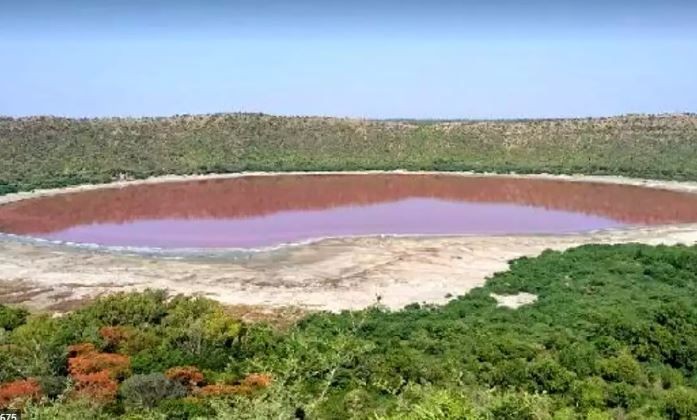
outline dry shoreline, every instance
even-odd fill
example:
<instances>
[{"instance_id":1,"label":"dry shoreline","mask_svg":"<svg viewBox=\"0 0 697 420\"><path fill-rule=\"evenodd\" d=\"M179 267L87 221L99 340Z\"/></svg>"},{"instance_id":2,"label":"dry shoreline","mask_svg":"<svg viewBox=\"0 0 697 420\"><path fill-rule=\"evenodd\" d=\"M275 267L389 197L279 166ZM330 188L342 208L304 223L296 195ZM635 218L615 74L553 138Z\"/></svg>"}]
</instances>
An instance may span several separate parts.
<instances>
[{"instance_id":1,"label":"dry shoreline","mask_svg":"<svg viewBox=\"0 0 697 420\"><path fill-rule=\"evenodd\" d=\"M310 309L335 310L364 308L378 301L390 308L399 308L411 302L444 303L452 296L461 295L485 282L486 278L495 272L505 270L509 260L523 256L534 256L546 249L560 250L588 243L602 243L697 244L697 224L611 230L572 235L408 237L375 237L331 239L285 248L280 252L262 252L235 259L172 259L82 250L60 245L38 244L7 238L0 239L0 303L21 303L33 309L62 310L76 302L109 292L150 288L163 288L175 293L201 294L231 305L250 305L266 307L297 306ZM474 176L515 177L586 182L614 183L697 193L697 182L658 181L616 177L571 175L512 175L452 172L367 171L363 172L309 172L253 173L171 176L12 194L0 197L0 204L42 196L104 188L118 188L136 184L253 176L399 173L404 174L437 174L457 176Z\"/></svg>"}]
</instances>

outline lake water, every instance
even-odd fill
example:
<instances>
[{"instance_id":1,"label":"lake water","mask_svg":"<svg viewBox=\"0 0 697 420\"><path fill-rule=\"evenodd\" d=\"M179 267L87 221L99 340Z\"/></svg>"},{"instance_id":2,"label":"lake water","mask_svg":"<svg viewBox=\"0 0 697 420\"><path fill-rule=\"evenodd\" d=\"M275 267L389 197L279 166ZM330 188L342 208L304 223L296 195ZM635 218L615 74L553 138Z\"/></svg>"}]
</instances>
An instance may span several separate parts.
<instances>
[{"instance_id":1,"label":"lake water","mask_svg":"<svg viewBox=\"0 0 697 420\"><path fill-rule=\"evenodd\" d=\"M492 177L466 177L447 175L386 175L346 175L262 176L138 185L73 193L21 201L0 206L0 231L54 240L115 246L170 248L256 248L327 237L386 234L424 235L463 234L559 234L629 226L697 222L697 195L622 185Z\"/></svg>"}]
</instances>

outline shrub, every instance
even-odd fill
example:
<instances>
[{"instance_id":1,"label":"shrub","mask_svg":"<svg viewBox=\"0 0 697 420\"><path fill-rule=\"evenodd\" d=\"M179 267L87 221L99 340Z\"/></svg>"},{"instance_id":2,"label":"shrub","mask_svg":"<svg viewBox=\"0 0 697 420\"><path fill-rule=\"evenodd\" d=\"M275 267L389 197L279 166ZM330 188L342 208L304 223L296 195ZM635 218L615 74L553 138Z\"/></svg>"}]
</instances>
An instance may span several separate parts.
<instances>
[{"instance_id":1,"label":"shrub","mask_svg":"<svg viewBox=\"0 0 697 420\"><path fill-rule=\"evenodd\" d=\"M114 412L108 412L105 407L87 399L86 398L65 400L58 403L50 404L32 404L25 407L26 416L23 415L22 418L41 420L112 420L116 417Z\"/></svg>"},{"instance_id":2,"label":"shrub","mask_svg":"<svg viewBox=\"0 0 697 420\"><path fill-rule=\"evenodd\" d=\"M131 355L135 355L144 351L150 351L161 346L166 337L163 337L163 332L152 329L136 329L126 328L127 333L125 335L118 343L116 350L121 353Z\"/></svg>"},{"instance_id":3,"label":"shrub","mask_svg":"<svg viewBox=\"0 0 697 420\"><path fill-rule=\"evenodd\" d=\"M192 397L187 398L171 399L163 399L158 405L158 411L165 415L168 420L185 420L204 417L205 418L212 418L215 413L214 410L202 401Z\"/></svg>"},{"instance_id":4,"label":"shrub","mask_svg":"<svg viewBox=\"0 0 697 420\"><path fill-rule=\"evenodd\" d=\"M98 372L74 374L72 377L74 381L74 397L87 399L98 404L106 404L116 400L118 386L117 381L112 377L108 371L103 370Z\"/></svg>"},{"instance_id":5,"label":"shrub","mask_svg":"<svg viewBox=\"0 0 697 420\"><path fill-rule=\"evenodd\" d=\"M200 335L202 339L216 343L225 344L237 338L240 334L242 330L242 325L240 321L226 314L222 307L219 303L204 298L194 297L176 296L170 303L167 317L164 319L163 324L169 327L177 327Z\"/></svg>"},{"instance_id":6,"label":"shrub","mask_svg":"<svg viewBox=\"0 0 697 420\"><path fill-rule=\"evenodd\" d=\"M91 343L78 343L80 344L75 344L68 346L68 357L73 358L90 354L96 353L97 351L95 345Z\"/></svg>"},{"instance_id":7,"label":"shrub","mask_svg":"<svg viewBox=\"0 0 697 420\"><path fill-rule=\"evenodd\" d=\"M183 351L165 344L161 344L148 349L144 349L138 353L133 355L132 360L133 369L135 373L142 374L165 371L171 367L185 365L194 364L195 360Z\"/></svg>"},{"instance_id":8,"label":"shrub","mask_svg":"<svg viewBox=\"0 0 697 420\"><path fill-rule=\"evenodd\" d=\"M619 407L629 409L637 408L640 404L641 399L641 395L638 388L627 383L621 382L623 383L613 383L609 384L608 388L607 405L610 407Z\"/></svg>"},{"instance_id":9,"label":"shrub","mask_svg":"<svg viewBox=\"0 0 697 420\"><path fill-rule=\"evenodd\" d=\"M185 327L192 322L220 309L220 304L212 300L200 297L190 297L181 295L177 295L168 303L168 312L166 317L162 322L169 327Z\"/></svg>"},{"instance_id":10,"label":"shrub","mask_svg":"<svg viewBox=\"0 0 697 420\"><path fill-rule=\"evenodd\" d=\"M162 318L166 315L167 310L165 301L167 296L166 292L161 290L156 291L148 290L141 293L118 293L101 298L85 309L78 311L79 315L89 320L93 320L97 321L103 325L123 325L138 326L152 324L158 324Z\"/></svg>"},{"instance_id":11,"label":"shrub","mask_svg":"<svg viewBox=\"0 0 697 420\"><path fill-rule=\"evenodd\" d=\"M21 325L25 323L28 313L25 309L19 308L15 308L7 306L0 304L0 330L4 330L9 331L13 330Z\"/></svg>"},{"instance_id":12,"label":"shrub","mask_svg":"<svg viewBox=\"0 0 697 420\"><path fill-rule=\"evenodd\" d=\"M182 385L190 389L200 386L204 383L204 376L196 366L183 366L181 367L175 367L170 369L165 372L165 376L169 379Z\"/></svg>"},{"instance_id":13,"label":"shrub","mask_svg":"<svg viewBox=\"0 0 697 420\"><path fill-rule=\"evenodd\" d=\"M67 378L60 376L45 376L37 378L38 382L39 382L44 395L51 399L55 398L61 395L66 388L67 384Z\"/></svg>"},{"instance_id":14,"label":"shrub","mask_svg":"<svg viewBox=\"0 0 697 420\"><path fill-rule=\"evenodd\" d=\"M242 393L241 387L239 385L217 384L211 384L203 387L198 390L197 394L202 396L209 397L213 396L218 397L226 396L235 395Z\"/></svg>"},{"instance_id":15,"label":"shrub","mask_svg":"<svg viewBox=\"0 0 697 420\"><path fill-rule=\"evenodd\" d=\"M254 388L265 388L271 385L272 381L272 377L267 374L254 373L249 374L243 379L242 384L243 385Z\"/></svg>"},{"instance_id":16,"label":"shrub","mask_svg":"<svg viewBox=\"0 0 697 420\"><path fill-rule=\"evenodd\" d=\"M248 375L238 384L233 385L227 384L215 384L204 386L198 390L198 394L204 396L219 396L242 395L248 395L257 390L268 387L271 383L272 379L270 375L253 373Z\"/></svg>"},{"instance_id":17,"label":"shrub","mask_svg":"<svg viewBox=\"0 0 697 420\"><path fill-rule=\"evenodd\" d=\"M123 343L128 341L133 335L132 331L128 328L123 326L107 326L100 328L99 333L105 344L105 351L110 352L114 352L118 350Z\"/></svg>"},{"instance_id":18,"label":"shrub","mask_svg":"<svg viewBox=\"0 0 697 420\"><path fill-rule=\"evenodd\" d=\"M600 366L603 378L609 381L622 382L626 382L632 384L639 384L646 381L646 376L643 371L642 367L639 363L627 350L621 352L618 356L607 359L602 359L600 362Z\"/></svg>"},{"instance_id":19,"label":"shrub","mask_svg":"<svg viewBox=\"0 0 697 420\"><path fill-rule=\"evenodd\" d=\"M652 380L656 381L658 385L665 389L674 388L685 384L686 380L682 372L679 370L666 365L659 365L652 368L651 372Z\"/></svg>"},{"instance_id":20,"label":"shrub","mask_svg":"<svg viewBox=\"0 0 697 420\"><path fill-rule=\"evenodd\" d=\"M165 338L165 343L172 350L180 351L184 359L168 367L179 365L196 365L203 369L216 370L221 370L228 364L233 355L232 346L242 332L241 322L225 313L220 307L195 318L190 319L183 325L171 325L169 320L165 321L167 334Z\"/></svg>"},{"instance_id":21,"label":"shrub","mask_svg":"<svg viewBox=\"0 0 697 420\"><path fill-rule=\"evenodd\" d=\"M182 385L176 382L170 380L164 375L160 373L154 373L145 375L134 375L123 382L119 392L127 406L136 407L154 407L163 400L182 397L186 395L186 388Z\"/></svg>"},{"instance_id":22,"label":"shrub","mask_svg":"<svg viewBox=\"0 0 697 420\"><path fill-rule=\"evenodd\" d=\"M39 382L35 379L30 378L15 381L3 384L0 384L0 408L6 408L11 406L20 407L30 401L36 401L41 397L42 391Z\"/></svg>"},{"instance_id":23,"label":"shrub","mask_svg":"<svg viewBox=\"0 0 697 420\"><path fill-rule=\"evenodd\" d=\"M50 404L30 404L25 407L26 418L30 419L44 420L113 420L115 416L114 413L106 412L101 405L87 399L82 398L80 399L66 400L59 403ZM24 414L21 418L25 418Z\"/></svg>"},{"instance_id":24,"label":"shrub","mask_svg":"<svg viewBox=\"0 0 697 420\"><path fill-rule=\"evenodd\" d=\"M64 371L66 363L65 347L71 342L72 338L62 327L61 321L44 315L29 317L25 323L12 331L10 336L10 340L13 347L13 362L24 377L49 376L60 374Z\"/></svg>"},{"instance_id":25,"label":"shrub","mask_svg":"<svg viewBox=\"0 0 697 420\"><path fill-rule=\"evenodd\" d=\"M489 408L494 419L501 420L537 420L543 418L549 418L548 401L543 397L535 395L525 394L505 394L495 398Z\"/></svg>"},{"instance_id":26,"label":"shrub","mask_svg":"<svg viewBox=\"0 0 697 420\"><path fill-rule=\"evenodd\" d=\"M87 374L105 371L114 379L122 379L130 374L130 360L128 356L110 353L89 353L84 355L71 358L68 361L68 369L71 375Z\"/></svg>"},{"instance_id":27,"label":"shrub","mask_svg":"<svg viewBox=\"0 0 697 420\"><path fill-rule=\"evenodd\" d=\"M238 337L242 331L242 325L240 321L231 317L224 312L222 308L218 308L217 310L213 311L202 318L203 322L203 332L206 339L219 342L226 344Z\"/></svg>"},{"instance_id":28,"label":"shrub","mask_svg":"<svg viewBox=\"0 0 697 420\"><path fill-rule=\"evenodd\" d=\"M434 390L426 388L422 389L418 392L417 401L398 408L394 414L387 418L394 420L461 419L476 419L484 417L477 415L476 410L469 399L463 395L444 390ZM360 402L365 404L365 398Z\"/></svg>"},{"instance_id":29,"label":"shrub","mask_svg":"<svg viewBox=\"0 0 697 420\"><path fill-rule=\"evenodd\" d=\"M605 407L607 396L607 385L605 381L598 377L590 377L581 381L577 381L572 385L571 394L576 405L583 410L588 410L594 408Z\"/></svg>"},{"instance_id":30,"label":"shrub","mask_svg":"<svg viewBox=\"0 0 697 420\"><path fill-rule=\"evenodd\" d=\"M671 419L690 419L697 418L697 392L696 390L683 387L677 387L666 392L665 399L665 415Z\"/></svg>"},{"instance_id":31,"label":"shrub","mask_svg":"<svg viewBox=\"0 0 697 420\"><path fill-rule=\"evenodd\" d=\"M0 383L7 382L22 378L24 375L24 361L17 357L17 353L27 353L23 349L11 344L0 345ZM0 337L0 342L2 341Z\"/></svg>"},{"instance_id":32,"label":"shrub","mask_svg":"<svg viewBox=\"0 0 697 420\"><path fill-rule=\"evenodd\" d=\"M592 409L586 414L585 420L612 420L618 418L618 417L610 412L597 409Z\"/></svg>"},{"instance_id":33,"label":"shrub","mask_svg":"<svg viewBox=\"0 0 697 420\"><path fill-rule=\"evenodd\" d=\"M562 393L567 391L575 377L573 373L567 370L559 364L556 360L549 357L543 357L530 364L529 368L529 379L534 391L554 393Z\"/></svg>"}]
</instances>

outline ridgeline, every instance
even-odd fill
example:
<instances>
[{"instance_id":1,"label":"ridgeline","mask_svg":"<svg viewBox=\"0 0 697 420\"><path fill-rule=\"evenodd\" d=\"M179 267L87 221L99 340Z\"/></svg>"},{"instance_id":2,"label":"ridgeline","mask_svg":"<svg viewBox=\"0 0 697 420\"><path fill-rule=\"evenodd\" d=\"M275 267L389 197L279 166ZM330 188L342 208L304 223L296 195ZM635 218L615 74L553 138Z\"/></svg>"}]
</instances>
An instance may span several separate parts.
<instances>
[{"instance_id":1,"label":"ridgeline","mask_svg":"<svg viewBox=\"0 0 697 420\"><path fill-rule=\"evenodd\" d=\"M577 173L603 175L619 175L660 179L697 180L697 115L628 116L588 119L473 121L382 121L308 117L282 117L259 114L216 114L211 115L146 118L73 119L52 117L0 118L0 193L91 183L100 183L122 178L142 178L167 174L224 173L246 171L300 171L383 170L395 169L457 171Z\"/></svg>"}]
</instances>

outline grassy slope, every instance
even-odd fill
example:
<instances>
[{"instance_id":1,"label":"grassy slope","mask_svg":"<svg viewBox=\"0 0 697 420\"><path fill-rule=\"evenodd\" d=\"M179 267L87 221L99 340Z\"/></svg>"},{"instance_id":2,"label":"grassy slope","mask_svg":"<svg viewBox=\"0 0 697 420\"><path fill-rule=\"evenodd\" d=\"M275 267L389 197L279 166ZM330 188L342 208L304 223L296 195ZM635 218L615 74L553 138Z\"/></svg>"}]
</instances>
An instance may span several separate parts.
<instances>
[{"instance_id":1,"label":"grassy slope","mask_svg":"<svg viewBox=\"0 0 697 420\"><path fill-rule=\"evenodd\" d=\"M40 378L65 375L65 345L88 340L104 350L108 345L96 334L101 325L127 325L132 335L112 350L131 356L134 375L162 371L174 365L192 364L203 368L209 382L232 382L250 372L268 372L274 377L274 386L249 397L231 396L226 400L164 400L152 411L145 411L126 396L103 408L87 408L67 402L33 409L33 418L49 418L69 412L78 417L109 418L124 412L153 419L165 411L170 418L188 418L184 411L226 418L292 418L301 411L309 418L443 419L450 418L497 419L585 419L694 418L697 414L697 247L654 247L638 245L591 246L516 260L509 271L497 274L484 286L440 308L412 306L396 313L373 309L335 314L316 314L282 333L256 324L239 330L233 320L224 321L215 307L200 301L163 302L158 294L114 296L60 319L33 317L21 327L17 317L6 313L4 322L14 330L0 338L0 371L5 381L28 376ZM539 295L537 303L516 309L498 308L489 293L513 293L524 291Z\"/></svg>"},{"instance_id":2,"label":"grassy slope","mask_svg":"<svg viewBox=\"0 0 697 420\"><path fill-rule=\"evenodd\" d=\"M0 192L91 182L105 182L122 174L134 177L157 175L256 170L348 170L371 169L456 170L613 174L652 178L697 179L697 115L659 116L631 116L601 119L468 122L383 122L325 118L279 117L254 114L222 114L218 115L138 119L71 119L40 117L18 119L0 118Z\"/></svg>"}]
</instances>

